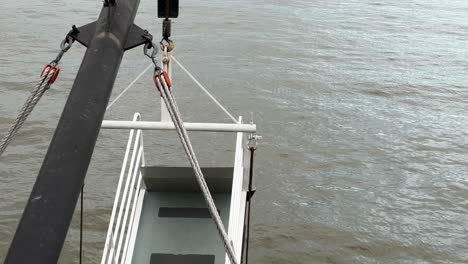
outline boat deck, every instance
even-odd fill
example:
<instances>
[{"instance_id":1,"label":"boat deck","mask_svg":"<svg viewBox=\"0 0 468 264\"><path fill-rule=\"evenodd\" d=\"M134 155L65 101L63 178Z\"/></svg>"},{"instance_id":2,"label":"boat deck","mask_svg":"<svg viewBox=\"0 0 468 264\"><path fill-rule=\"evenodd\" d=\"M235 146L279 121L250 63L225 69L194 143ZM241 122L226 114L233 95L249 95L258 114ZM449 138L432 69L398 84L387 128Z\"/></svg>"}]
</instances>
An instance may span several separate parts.
<instances>
[{"instance_id":1,"label":"boat deck","mask_svg":"<svg viewBox=\"0 0 468 264\"><path fill-rule=\"evenodd\" d=\"M148 190L145 194L134 251L132 263L139 264L176 264L180 263L207 264L223 264L225 260L225 250L215 225L209 214L205 201L201 193L189 191L185 187L183 191L174 191L173 184L164 186L163 182L168 182L161 178L167 175L167 168L162 170L159 168L156 176L153 168L151 173L145 172ZM220 213L221 218L227 230L228 225L231 194L230 192L213 193L213 198ZM181 180L192 176L185 173L181 173L180 168L176 168L179 173L170 175L172 179L177 178ZM160 191L154 191L154 184L148 184L148 178L157 185ZM231 168L222 172L231 172ZM155 177L148 177L148 174L152 174ZM222 174L232 177L231 175Z\"/></svg>"}]
</instances>

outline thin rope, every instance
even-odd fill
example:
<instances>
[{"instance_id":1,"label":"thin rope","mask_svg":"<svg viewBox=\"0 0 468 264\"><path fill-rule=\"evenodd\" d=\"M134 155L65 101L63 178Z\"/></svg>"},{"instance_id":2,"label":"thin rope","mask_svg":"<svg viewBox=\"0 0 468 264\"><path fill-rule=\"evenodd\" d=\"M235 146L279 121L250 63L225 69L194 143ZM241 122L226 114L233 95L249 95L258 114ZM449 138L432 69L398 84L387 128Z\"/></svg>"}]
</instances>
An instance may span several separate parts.
<instances>
[{"instance_id":1,"label":"thin rope","mask_svg":"<svg viewBox=\"0 0 468 264\"><path fill-rule=\"evenodd\" d=\"M201 84L185 67L172 55L171 56L171 57L182 70L198 85L200 89L202 89L213 102L217 104L219 108L225 112L233 121L235 123L240 123L234 117L218 100Z\"/></svg>"},{"instance_id":2,"label":"thin rope","mask_svg":"<svg viewBox=\"0 0 468 264\"><path fill-rule=\"evenodd\" d=\"M84 207L83 203L84 197L83 198L84 192L84 185L83 183L81 190L81 200L80 219L80 235L79 254L79 264L82 264L83 249L82 244L83 246L83 211Z\"/></svg>"},{"instance_id":3,"label":"thin rope","mask_svg":"<svg viewBox=\"0 0 468 264\"><path fill-rule=\"evenodd\" d=\"M177 108L174 104L174 101L169 94L169 98L165 98L165 103L171 105L172 110L169 110L174 113L170 114L178 129L177 130L181 139L181 141L186 151L186 153L191 163L197 177L197 181L201 189L205 199L208 205L210 213L215 223L219 233L223 240L225 248L232 263L236 263L233 249L231 248L227 234L222 223L214 202L211 196L210 192L200 168L200 166L193 151L190 141L182 124L183 124L179 114L175 112Z\"/></svg>"},{"instance_id":4,"label":"thin rope","mask_svg":"<svg viewBox=\"0 0 468 264\"><path fill-rule=\"evenodd\" d=\"M115 103L122 97L124 93L125 93L141 78L153 65L152 63L146 67L129 85L114 99L111 103L109 103L106 109L107 110L109 110L112 106Z\"/></svg>"},{"instance_id":5,"label":"thin rope","mask_svg":"<svg viewBox=\"0 0 468 264\"><path fill-rule=\"evenodd\" d=\"M224 246L231 263L234 264L238 264L232 244L231 244L215 204L205 180L192 146L179 111L177 105L173 96L165 81L159 82L161 85L160 93L168 109L170 115L185 151L195 173L197 182L207 203L210 214L223 241Z\"/></svg>"},{"instance_id":6,"label":"thin rope","mask_svg":"<svg viewBox=\"0 0 468 264\"><path fill-rule=\"evenodd\" d=\"M40 79L37 84L35 89L33 90L23 106L19 114L15 120L15 122L4 137L0 142L0 156L2 156L6 149L9 144L15 136L24 123L27 118L31 113L46 90L50 88L51 83L49 82L53 75L53 72L50 72L50 68Z\"/></svg>"},{"instance_id":7,"label":"thin rope","mask_svg":"<svg viewBox=\"0 0 468 264\"><path fill-rule=\"evenodd\" d=\"M245 260L244 264L248 264L249 256L249 250L250 232L250 228L251 208L252 198L253 194L252 189L254 158L255 150L254 146L249 148L250 152L250 156L249 177L249 183L248 187L247 200L248 204L246 207L246 226L244 231L245 233L245 242L244 240L245 246Z\"/></svg>"}]
</instances>

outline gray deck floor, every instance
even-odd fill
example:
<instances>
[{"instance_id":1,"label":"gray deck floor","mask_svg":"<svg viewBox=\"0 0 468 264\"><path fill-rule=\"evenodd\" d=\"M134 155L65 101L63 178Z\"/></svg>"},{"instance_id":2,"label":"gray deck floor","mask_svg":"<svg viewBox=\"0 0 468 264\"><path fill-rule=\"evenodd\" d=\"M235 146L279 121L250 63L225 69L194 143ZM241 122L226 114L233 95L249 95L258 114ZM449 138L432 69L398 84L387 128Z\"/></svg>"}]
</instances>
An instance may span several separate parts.
<instances>
[{"instance_id":1,"label":"gray deck floor","mask_svg":"<svg viewBox=\"0 0 468 264\"><path fill-rule=\"evenodd\" d=\"M159 207L182 208L205 208L207 207L201 193L187 192L147 192L145 196L142 211L134 252L133 263L138 264L150 264L151 254L155 253L162 254L178 254L187 255L191 254L208 255L215 255L215 264L220 264L224 263L225 251L215 226L211 218L192 218L170 217L158 217ZM228 224L230 201L230 193L212 194L227 231Z\"/></svg>"}]
</instances>

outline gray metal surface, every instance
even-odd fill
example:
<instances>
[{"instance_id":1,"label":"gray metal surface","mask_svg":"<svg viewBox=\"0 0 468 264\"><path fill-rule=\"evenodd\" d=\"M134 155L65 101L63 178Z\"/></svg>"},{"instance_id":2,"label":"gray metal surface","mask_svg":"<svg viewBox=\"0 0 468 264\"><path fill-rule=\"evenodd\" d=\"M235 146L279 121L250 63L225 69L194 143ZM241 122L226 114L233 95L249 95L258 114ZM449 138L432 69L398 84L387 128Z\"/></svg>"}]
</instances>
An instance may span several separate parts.
<instances>
[{"instance_id":1,"label":"gray metal surface","mask_svg":"<svg viewBox=\"0 0 468 264\"><path fill-rule=\"evenodd\" d=\"M163 254L152 254L150 262L150 264L214 264L215 259L215 255L185 255Z\"/></svg>"},{"instance_id":2,"label":"gray metal surface","mask_svg":"<svg viewBox=\"0 0 468 264\"><path fill-rule=\"evenodd\" d=\"M148 191L173 192L199 192L199 187L196 181L192 167L142 167L144 182ZM212 193L230 193L232 184L233 168L231 167L213 167L209 168L201 168L209 188Z\"/></svg>"},{"instance_id":3,"label":"gray metal surface","mask_svg":"<svg viewBox=\"0 0 468 264\"><path fill-rule=\"evenodd\" d=\"M145 196L139 226L132 263L139 264L150 263L151 254L179 254L188 255L192 254L205 255L215 255L215 264L224 264L225 250L211 218L202 218L158 217L159 207L182 208L204 208L206 205L201 193L187 192L147 192ZM224 224L228 227L230 199L230 193L219 193L212 194Z\"/></svg>"}]
</instances>

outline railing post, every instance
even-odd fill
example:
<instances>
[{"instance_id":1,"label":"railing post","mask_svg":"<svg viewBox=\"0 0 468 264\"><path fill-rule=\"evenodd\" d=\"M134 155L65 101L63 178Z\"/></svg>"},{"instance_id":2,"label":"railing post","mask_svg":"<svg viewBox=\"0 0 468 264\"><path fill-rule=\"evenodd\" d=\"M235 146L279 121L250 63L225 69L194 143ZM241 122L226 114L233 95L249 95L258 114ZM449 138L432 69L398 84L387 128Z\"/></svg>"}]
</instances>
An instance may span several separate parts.
<instances>
[{"instance_id":1,"label":"railing post","mask_svg":"<svg viewBox=\"0 0 468 264\"><path fill-rule=\"evenodd\" d=\"M80 190L83 184L105 111L124 52L125 45L139 5L139 0L119 0L111 1L103 7L96 24L95 31L84 57L56 130L24 211L4 263L31 263L42 264L57 263L76 205Z\"/></svg>"}]
</instances>

